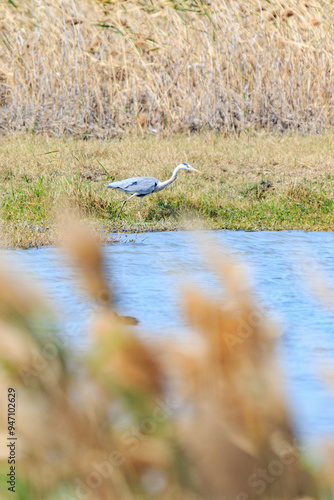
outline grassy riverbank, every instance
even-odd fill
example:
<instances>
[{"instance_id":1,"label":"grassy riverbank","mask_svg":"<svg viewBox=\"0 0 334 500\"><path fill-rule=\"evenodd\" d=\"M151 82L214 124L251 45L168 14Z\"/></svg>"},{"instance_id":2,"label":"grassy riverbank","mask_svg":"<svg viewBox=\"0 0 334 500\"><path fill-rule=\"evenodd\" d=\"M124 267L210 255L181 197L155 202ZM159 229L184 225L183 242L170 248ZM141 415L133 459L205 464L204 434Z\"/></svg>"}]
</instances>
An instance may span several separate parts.
<instances>
[{"instance_id":1,"label":"grassy riverbank","mask_svg":"<svg viewBox=\"0 0 334 500\"><path fill-rule=\"evenodd\" d=\"M334 148L332 135L311 136L263 134L224 138L213 133L160 139L153 137L129 137L108 142L60 139L22 134L3 137L0 153L0 180L1 210L3 222L3 241L10 246L26 246L55 243L56 234L55 212L62 211L65 201L82 210L96 228L107 233L118 231L172 230L201 225L215 229L252 230L279 230L294 229L317 230L334 230L334 176L332 167ZM120 219L115 218L124 194L106 189L109 182L137 175L155 176L163 180L169 177L174 167L182 161L187 161L203 172L202 176L181 172L174 184L165 190L142 200L142 222L137 217L138 199L132 200L126 205Z\"/></svg>"}]
</instances>

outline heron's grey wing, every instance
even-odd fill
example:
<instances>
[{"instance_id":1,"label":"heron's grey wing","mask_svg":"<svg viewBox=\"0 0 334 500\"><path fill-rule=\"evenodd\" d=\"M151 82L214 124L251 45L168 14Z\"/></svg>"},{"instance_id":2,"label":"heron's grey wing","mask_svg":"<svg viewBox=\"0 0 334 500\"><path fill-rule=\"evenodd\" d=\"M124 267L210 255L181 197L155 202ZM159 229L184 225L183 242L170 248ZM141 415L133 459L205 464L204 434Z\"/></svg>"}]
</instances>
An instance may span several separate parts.
<instances>
[{"instance_id":1,"label":"heron's grey wing","mask_svg":"<svg viewBox=\"0 0 334 500\"><path fill-rule=\"evenodd\" d=\"M152 193L158 184L159 183L158 179L151 177L136 177L117 182L114 182L108 185L109 188L121 189L127 193L131 194L146 195Z\"/></svg>"}]
</instances>

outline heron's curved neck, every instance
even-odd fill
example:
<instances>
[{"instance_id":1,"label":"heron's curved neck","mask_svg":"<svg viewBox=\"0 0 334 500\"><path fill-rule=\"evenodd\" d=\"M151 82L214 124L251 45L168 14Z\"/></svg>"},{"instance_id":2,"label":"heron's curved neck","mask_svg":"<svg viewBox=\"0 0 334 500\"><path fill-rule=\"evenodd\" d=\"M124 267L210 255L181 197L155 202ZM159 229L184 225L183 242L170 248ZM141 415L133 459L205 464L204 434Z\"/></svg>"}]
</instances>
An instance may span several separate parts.
<instances>
[{"instance_id":1,"label":"heron's curved neck","mask_svg":"<svg viewBox=\"0 0 334 500\"><path fill-rule=\"evenodd\" d=\"M177 174L180 169L182 169L182 165L180 165L175 168L171 177L167 180L163 182L159 182L155 190L155 191L159 191L165 188L175 181Z\"/></svg>"}]
</instances>

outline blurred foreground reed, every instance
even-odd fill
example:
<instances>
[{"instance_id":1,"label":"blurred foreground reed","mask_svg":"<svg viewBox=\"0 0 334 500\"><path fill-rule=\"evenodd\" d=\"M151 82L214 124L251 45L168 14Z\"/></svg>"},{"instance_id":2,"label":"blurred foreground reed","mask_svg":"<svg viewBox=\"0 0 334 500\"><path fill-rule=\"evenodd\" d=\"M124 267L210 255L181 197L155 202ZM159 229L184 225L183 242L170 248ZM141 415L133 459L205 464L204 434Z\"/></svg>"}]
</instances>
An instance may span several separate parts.
<instances>
[{"instance_id":1,"label":"blurred foreground reed","mask_svg":"<svg viewBox=\"0 0 334 500\"><path fill-rule=\"evenodd\" d=\"M18 437L16 479L16 498L31 500L118 499L144 498L167 499L266 499L329 498L330 490L325 477L319 478L305 465L305 457L301 456L282 391L275 355L276 332L244 283L243 275L234 263L220 264L220 272L227 291L225 299L212 301L195 289L184 294L184 313L197 334L196 341L185 350L176 344L162 347L148 345L136 336L136 331L120 323L113 313L113 294L104 274L102 250L82 227L71 226L64 239L64 247L81 273L83 285L97 303L89 348L84 354L74 356L70 348L66 348L50 311L28 282L13 283L7 266L2 265L0 271L0 414L2 445L8 436L7 407L8 388L15 389L17 398L15 430ZM2 446L0 467L2 498L14 498L3 478L8 474L8 447ZM329 463L328 476L334 472Z\"/></svg>"}]
</instances>

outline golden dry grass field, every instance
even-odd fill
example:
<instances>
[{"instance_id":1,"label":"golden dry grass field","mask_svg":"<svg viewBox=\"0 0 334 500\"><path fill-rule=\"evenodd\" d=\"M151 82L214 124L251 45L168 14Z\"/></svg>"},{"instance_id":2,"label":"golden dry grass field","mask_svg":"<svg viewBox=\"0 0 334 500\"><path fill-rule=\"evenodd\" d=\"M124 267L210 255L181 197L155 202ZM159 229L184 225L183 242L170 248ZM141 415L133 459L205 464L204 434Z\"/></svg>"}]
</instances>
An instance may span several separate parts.
<instances>
[{"instance_id":1,"label":"golden dry grass field","mask_svg":"<svg viewBox=\"0 0 334 500\"><path fill-rule=\"evenodd\" d=\"M170 230L201 226L216 229L270 230L302 229L309 230L333 230L334 180L333 168L334 146L331 134L301 136L263 133L224 137L211 133L176 136L164 138L128 136L120 140L109 141L64 139L22 133L3 137L0 152L0 187L3 242L10 246L23 246L48 244L56 241L56 213L64 210L64 204L80 209L106 239L111 232L128 231ZM144 198L141 211L143 219L137 217L138 197L128 202L118 220L116 215L126 194L106 188L110 182L134 176L153 176L163 180L169 178L175 166L183 161L187 161L204 174L180 172L174 184L162 191Z\"/></svg>"},{"instance_id":2,"label":"golden dry grass field","mask_svg":"<svg viewBox=\"0 0 334 500\"><path fill-rule=\"evenodd\" d=\"M255 129L319 132L333 125L333 105L334 3L321 0L304 1L264 0L181 0L104 1L96 0L71 1L3 0L0 5L0 127L5 130L41 130L57 134L67 133L87 137L109 138L122 136L130 131L160 133L168 133L209 129L224 133Z\"/></svg>"}]
</instances>

